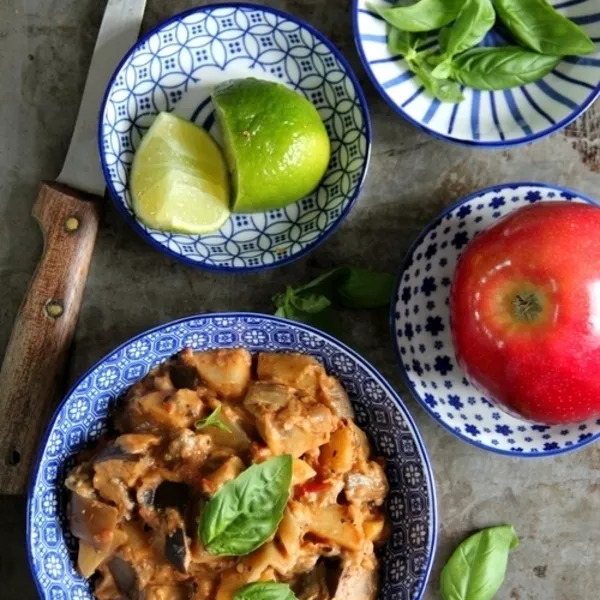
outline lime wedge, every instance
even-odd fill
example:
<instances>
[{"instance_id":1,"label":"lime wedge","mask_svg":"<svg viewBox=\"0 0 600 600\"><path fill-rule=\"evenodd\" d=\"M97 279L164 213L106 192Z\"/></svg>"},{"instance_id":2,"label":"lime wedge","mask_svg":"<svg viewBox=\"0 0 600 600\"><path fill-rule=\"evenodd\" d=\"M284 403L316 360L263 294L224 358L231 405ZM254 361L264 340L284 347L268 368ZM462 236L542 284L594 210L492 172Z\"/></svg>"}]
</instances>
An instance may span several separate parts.
<instances>
[{"instance_id":1,"label":"lime wedge","mask_svg":"<svg viewBox=\"0 0 600 600\"><path fill-rule=\"evenodd\" d=\"M134 157L130 181L133 209L140 220L149 227L160 230L196 234L208 233L221 227L229 216L229 191L227 169L221 150L207 132L194 124L170 113L163 112L159 114L144 137Z\"/></svg>"},{"instance_id":2,"label":"lime wedge","mask_svg":"<svg viewBox=\"0 0 600 600\"><path fill-rule=\"evenodd\" d=\"M212 96L217 116L223 132L224 145L234 190L233 207L234 212L257 212L280 208L305 196L314 190L325 173L330 157L330 143L328 134L315 106L303 96L279 83L252 78L231 80L216 87Z\"/></svg>"}]
</instances>

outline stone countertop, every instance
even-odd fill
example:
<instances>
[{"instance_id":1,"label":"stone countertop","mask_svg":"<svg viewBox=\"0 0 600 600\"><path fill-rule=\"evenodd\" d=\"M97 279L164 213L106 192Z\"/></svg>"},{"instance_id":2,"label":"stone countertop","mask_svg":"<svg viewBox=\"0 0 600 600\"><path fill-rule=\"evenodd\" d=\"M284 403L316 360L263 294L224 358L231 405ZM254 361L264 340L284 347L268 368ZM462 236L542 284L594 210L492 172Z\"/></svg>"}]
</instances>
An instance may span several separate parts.
<instances>
[{"instance_id":1,"label":"stone countertop","mask_svg":"<svg viewBox=\"0 0 600 600\"><path fill-rule=\"evenodd\" d=\"M270 297L287 282L303 282L338 264L346 263L397 271L406 250L425 224L449 203L481 187L504 182L536 180L560 183L597 197L600 184L600 107L598 103L567 129L530 146L494 151L471 149L436 140L399 118L377 94L360 64L352 38L348 0L272 0L264 3L290 12L317 26L339 47L352 64L363 85L370 107L374 131L372 159L368 178L357 205L336 234L307 257L280 269L245 275L223 275L193 269L169 259L141 241L107 202L95 251L69 367L71 381L116 345L152 326L197 312L240 310L272 312ZM600 444L591 445L576 453L556 458L526 461L497 455L471 447L437 426L412 399L403 385L393 356L386 310L341 313L353 346L382 372L401 393L424 437L435 471L440 511L439 542L435 566L424 598L439 599L439 570L457 543L474 529L506 522L514 524L522 546L511 555L508 572L497 600L588 600L600 586L598 529L600 525ZM0 286L4 294L0 309L0 350L6 346L14 318L42 248L42 237L30 213L39 180L56 177L67 149L104 4L101 0L1 0L0 9ZM24 551L24 498L0 497L0 528L3 550L0 556L0 599L25 600L36 598ZM143 31L172 14L199 4L189 0L149 0Z\"/></svg>"}]
</instances>

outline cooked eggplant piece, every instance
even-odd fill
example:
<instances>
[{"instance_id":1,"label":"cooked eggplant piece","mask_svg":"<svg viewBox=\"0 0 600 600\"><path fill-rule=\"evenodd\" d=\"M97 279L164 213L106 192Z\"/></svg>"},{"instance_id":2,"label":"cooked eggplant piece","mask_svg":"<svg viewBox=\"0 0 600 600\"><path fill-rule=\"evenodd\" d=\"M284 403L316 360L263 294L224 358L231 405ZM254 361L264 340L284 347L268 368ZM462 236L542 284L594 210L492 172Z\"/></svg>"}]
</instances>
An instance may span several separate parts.
<instances>
[{"instance_id":1,"label":"cooked eggplant piece","mask_svg":"<svg viewBox=\"0 0 600 600\"><path fill-rule=\"evenodd\" d=\"M127 536L123 531L116 529L113 537L113 541L109 547L98 550L94 548L90 545L82 541L79 542L77 566L80 572L84 578L89 578L98 568L104 562L122 545L127 541Z\"/></svg>"},{"instance_id":2,"label":"cooked eggplant piece","mask_svg":"<svg viewBox=\"0 0 600 600\"><path fill-rule=\"evenodd\" d=\"M151 457L145 456L126 455L126 459L118 459L114 458L96 462L94 467L95 473L93 480L94 487L102 498L116 504L122 514L129 514L135 505L130 495L130 490L138 480L152 465L153 461Z\"/></svg>"},{"instance_id":3,"label":"cooked eggplant piece","mask_svg":"<svg viewBox=\"0 0 600 600\"><path fill-rule=\"evenodd\" d=\"M117 508L93 498L88 498L72 492L69 508L70 529L74 536L98 550L110 548L112 544L119 514Z\"/></svg>"},{"instance_id":4,"label":"cooked eggplant piece","mask_svg":"<svg viewBox=\"0 0 600 600\"><path fill-rule=\"evenodd\" d=\"M275 413L266 410L256 416L256 426L261 436L275 455L284 454L290 454L296 458L308 451L316 449L329 441L331 431L333 427L333 415L327 407L320 403L305 402L298 398L293 397L286 407Z\"/></svg>"},{"instance_id":5,"label":"cooked eggplant piece","mask_svg":"<svg viewBox=\"0 0 600 600\"><path fill-rule=\"evenodd\" d=\"M320 377L326 374L322 366L316 359L309 356L295 353L286 354L276 353L260 353L258 359L257 373L260 380L269 381L284 384L302 391L312 397L316 397Z\"/></svg>"},{"instance_id":6,"label":"cooked eggplant piece","mask_svg":"<svg viewBox=\"0 0 600 600\"><path fill-rule=\"evenodd\" d=\"M164 430L183 429L192 425L202 414L204 407L204 403L195 391L186 389L179 389L174 392L158 391L153 391L144 395L131 397L127 402L126 411L129 428L137 432Z\"/></svg>"},{"instance_id":7,"label":"cooked eggplant piece","mask_svg":"<svg viewBox=\"0 0 600 600\"><path fill-rule=\"evenodd\" d=\"M376 569L368 569L356 564L349 564L342 569L334 596L332 600L376 600L377 591L378 578Z\"/></svg>"},{"instance_id":8,"label":"cooked eggplant piece","mask_svg":"<svg viewBox=\"0 0 600 600\"><path fill-rule=\"evenodd\" d=\"M187 573L191 559L191 555L187 538L184 529L182 520L174 529L165 536L165 556L169 562L175 566L180 573Z\"/></svg>"},{"instance_id":9,"label":"cooked eggplant piece","mask_svg":"<svg viewBox=\"0 0 600 600\"><path fill-rule=\"evenodd\" d=\"M180 358L183 364L195 367L202 381L210 388L225 398L235 399L243 396L249 384L251 373L251 356L247 350L240 348L234 349L223 349L211 351L194 353L190 350L181 353Z\"/></svg>"},{"instance_id":10,"label":"cooked eggplant piece","mask_svg":"<svg viewBox=\"0 0 600 600\"><path fill-rule=\"evenodd\" d=\"M314 569L302 574L294 585L293 590L298 600L330 600L330 595L329 590L327 586L325 565L323 561L319 561Z\"/></svg>"},{"instance_id":11,"label":"cooked eggplant piece","mask_svg":"<svg viewBox=\"0 0 600 600\"><path fill-rule=\"evenodd\" d=\"M255 414L267 411L275 412L287 406L291 398L294 396L295 390L287 385L265 381L256 381L251 383L244 401L244 405L250 413Z\"/></svg>"},{"instance_id":12,"label":"cooked eggplant piece","mask_svg":"<svg viewBox=\"0 0 600 600\"><path fill-rule=\"evenodd\" d=\"M159 509L174 508L178 509L183 514L184 514L190 499L190 488L185 483L170 481L163 481L154 491L152 502L155 508Z\"/></svg>"},{"instance_id":13,"label":"cooked eggplant piece","mask_svg":"<svg viewBox=\"0 0 600 600\"><path fill-rule=\"evenodd\" d=\"M388 485L387 478L383 469L377 462L369 461L363 471L352 471L347 474L344 491L347 499L351 502L358 503L373 502L377 505L381 505L388 491Z\"/></svg>"},{"instance_id":14,"label":"cooked eggplant piece","mask_svg":"<svg viewBox=\"0 0 600 600\"><path fill-rule=\"evenodd\" d=\"M129 563L119 556L114 556L108 564L109 570L120 592L129 600L138 600L140 595L137 575L134 569Z\"/></svg>"},{"instance_id":15,"label":"cooked eggplant piece","mask_svg":"<svg viewBox=\"0 0 600 600\"><path fill-rule=\"evenodd\" d=\"M324 375L319 378L321 398L337 417L350 419L354 419L354 412L347 393L337 378L330 376Z\"/></svg>"},{"instance_id":16,"label":"cooked eggplant piece","mask_svg":"<svg viewBox=\"0 0 600 600\"><path fill-rule=\"evenodd\" d=\"M178 389L188 389L195 390L199 384L199 377L198 372L195 367L189 364L182 364L176 358L176 362L170 365L169 370L172 383Z\"/></svg>"}]
</instances>

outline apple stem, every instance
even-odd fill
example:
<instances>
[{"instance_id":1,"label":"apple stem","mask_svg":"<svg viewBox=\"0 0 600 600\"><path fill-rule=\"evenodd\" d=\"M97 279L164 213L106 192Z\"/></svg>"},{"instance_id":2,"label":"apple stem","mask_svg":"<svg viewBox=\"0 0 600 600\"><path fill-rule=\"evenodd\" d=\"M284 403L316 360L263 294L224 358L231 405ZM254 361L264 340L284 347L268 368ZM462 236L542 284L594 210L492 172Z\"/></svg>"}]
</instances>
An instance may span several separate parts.
<instances>
[{"instance_id":1,"label":"apple stem","mask_svg":"<svg viewBox=\"0 0 600 600\"><path fill-rule=\"evenodd\" d=\"M540 300L536 294L531 292L519 293L514 297L512 304L515 315L521 321L529 323L535 321L543 310Z\"/></svg>"}]
</instances>

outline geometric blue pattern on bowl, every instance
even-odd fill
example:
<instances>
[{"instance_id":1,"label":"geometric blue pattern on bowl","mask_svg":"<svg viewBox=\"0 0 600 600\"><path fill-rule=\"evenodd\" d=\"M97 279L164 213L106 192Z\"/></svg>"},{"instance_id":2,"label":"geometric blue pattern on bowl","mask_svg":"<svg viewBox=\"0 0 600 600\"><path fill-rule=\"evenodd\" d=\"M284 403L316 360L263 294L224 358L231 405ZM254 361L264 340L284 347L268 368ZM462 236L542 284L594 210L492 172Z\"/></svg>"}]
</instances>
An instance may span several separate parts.
<instances>
[{"instance_id":1,"label":"geometric blue pattern on bowl","mask_svg":"<svg viewBox=\"0 0 600 600\"><path fill-rule=\"evenodd\" d=\"M580 424L548 426L524 421L505 412L468 382L455 357L449 326L449 290L457 260L467 243L479 232L513 210L531 203L543 201L565 201L598 203L577 192L558 186L535 183L516 183L491 187L477 192L453 204L423 230L407 254L397 281L395 300L391 312L391 322L397 357L406 382L417 401L439 424L465 441L494 452L521 457L537 457L563 453L583 447L600 437L600 419L590 420Z\"/></svg>"},{"instance_id":2,"label":"geometric blue pattern on bowl","mask_svg":"<svg viewBox=\"0 0 600 600\"><path fill-rule=\"evenodd\" d=\"M302 256L334 231L351 209L358 195L367 171L371 139L368 109L358 81L343 56L324 36L307 23L277 10L249 4L226 4L201 7L172 17L145 36L128 52L110 80L100 112L99 151L108 189L119 210L138 233L155 247L191 265L224 271L254 270L283 264ZM224 80L254 76L286 84L307 98L316 106L329 134L332 154L328 169L319 187L307 197L282 209L261 213L232 215L218 231L203 235L177 234L150 229L136 219L131 208L128 179L135 150L159 111L173 111L205 128L220 142L221 138L210 96L213 87Z\"/></svg>"},{"instance_id":3,"label":"geometric blue pattern on bowl","mask_svg":"<svg viewBox=\"0 0 600 600\"><path fill-rule=\"evenodd\" d=\"M91 599L88 585L75 570L76 542L66 526L66 496L63 485L65 473L73 463L74 454L102 434L116 398L155 366L185 347L202 350L224 347L244 347L253 352L267 351L298 352L309 354L322 361L328 371L339 378L350 395L356 414L356 421L367 433L378 453L387 459L386 469L390 484L387 506L393 534L381 554L381 600L417 600L421 598L431 568L436 542L436 502L432 470L422 439L410 414L396 393L377 371L355 352L328 335L310 327L270 316L248 313L226 313L190 317L161 326L141 334L120 346L92 367L69 392L53 416L43 440L30 487L27 520L27 541L31 569L42 600Z\"/></svg>"},{"instance_id":4,"label":"geometric blue pattern on bowl","mask_svg":"<svg viewBox=\"0 0 600 600\"><path fill-rule=\"evenodd\" d=\"M502 91L482 91L462 87L465 100L459 103L441 103L425 92L419 79L412 74L403 58L391 55L387 48L386 23L367 8L368 0L353 0L353 17L355 41L362 61L376 88L393 109L413 124L439 138L464 144L492 147L503 147L527 143L548 135L564 127L589 107L600 92L600 50L584 57L567 57L542 79L536 82ZM581 26L594 42L600 42L600 0L549 0L554 7ZM502 28L497 23L480 45L495 46L513 43L504 37ZM434 48L438 45L434 36L424 47ZM372 0L384 6L388 0Z\"/></svg>"}]
</instances>

